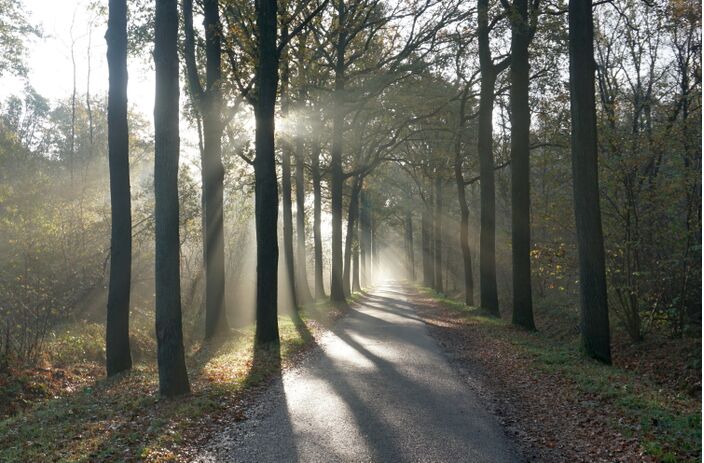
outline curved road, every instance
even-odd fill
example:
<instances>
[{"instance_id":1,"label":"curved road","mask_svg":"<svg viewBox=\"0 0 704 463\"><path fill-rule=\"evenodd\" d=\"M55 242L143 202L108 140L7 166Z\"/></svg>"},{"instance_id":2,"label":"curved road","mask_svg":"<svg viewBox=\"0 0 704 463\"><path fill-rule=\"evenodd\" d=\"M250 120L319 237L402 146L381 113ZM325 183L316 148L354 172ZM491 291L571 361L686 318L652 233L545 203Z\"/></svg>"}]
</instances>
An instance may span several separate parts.
<instances>
[{"instance_id":1,"label":"curved road","mask_svg":"<svg viewBox=\"0 0 704 463\"><path fill-rule=\"evenodd\" d=\"M453 370L407 299L403 287L389 285L374 289L324 336L315 352L298 367L284 373L257 401L247 420L231 425L213 439L203 452L199 461L268 462L518 462L523 460L496 420L486 409L479 398Z\"/></svg>"}]
</instances>

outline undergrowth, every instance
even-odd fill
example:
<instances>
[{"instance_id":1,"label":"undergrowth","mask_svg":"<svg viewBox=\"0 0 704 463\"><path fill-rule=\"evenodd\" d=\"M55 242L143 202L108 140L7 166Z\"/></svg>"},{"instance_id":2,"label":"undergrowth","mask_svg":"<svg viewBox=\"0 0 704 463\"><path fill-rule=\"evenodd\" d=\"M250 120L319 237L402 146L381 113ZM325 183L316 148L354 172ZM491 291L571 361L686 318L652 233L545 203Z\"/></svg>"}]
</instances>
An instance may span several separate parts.
<instances>
[{"instance_id":1,"label":"undergrowth","mask_svg":"<svg viewBox=\"0 0 704 463\"><path fill-rule=\"evenodd\" d=\"M69 461L73 462L116 461L178 461L178 446L192 434L202 434L212 422L211 418L223 413L234 414L241 413L237 407L245 391L259 385L280 372L295 356L313 343L313 337L309 329L315 330L316 323L301 319L295 322L289 317L280 317L280 357L276 351L259 350L255 353L253 347L253 327L239 330L230 338L198 346L188 355L187 361L192 390L191 395L170 400L159 397L156 365L151 361L138 361L131 371L113 378L100 378L89 381L70 393L37 401L27 408L0 421L0 462ZM92 358L101 360L103 342L94 327L88 327L83 338L70 330L59 342L62 349L57 361L66 363L72 358ZM324 312L324 306L319 306L317 311Z\"/></svg>"}]
</instances>

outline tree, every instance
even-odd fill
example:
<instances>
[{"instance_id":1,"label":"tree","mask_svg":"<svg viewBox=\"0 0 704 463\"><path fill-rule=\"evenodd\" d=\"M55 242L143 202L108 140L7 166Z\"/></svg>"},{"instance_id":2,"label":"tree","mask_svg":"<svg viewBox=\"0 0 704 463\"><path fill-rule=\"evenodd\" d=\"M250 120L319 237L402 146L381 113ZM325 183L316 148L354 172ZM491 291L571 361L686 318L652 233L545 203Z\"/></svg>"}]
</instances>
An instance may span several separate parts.
<instances>
[{"instance_id":1,"label":"tree","mask_svg":"<svg viewBox=\"0 0 704 463\"><path fill-rule=\"evenodd\" d=\"M282 205L283 221L283 231L284 260L286 271L286 280L291 296L292 304L295 309L298 305L298 301L296 287L296 274L294 258L293 241L292 193L291 176L291 160L292 156L290 143L287 141L283 141L281 151L282 155L281 170ZM290 102L290 79L291 69L289 53L285 50L282 59L283 64L282 74L281 78L282 82L280 94L281 98L281 113L283 118L287 118L289 114ZM283 34L288 34L285 27Z\"/></svg>"},{"instance_id":2,"label":"tree","mask_svg":"<svg viewBox=\"0 0 704 463\"><path fill-rule=\"evenodd\" d=\"M130 182L129 163L129 140L127 114L127 9L126 0L110 0L109 5L108 28L106 35L109 76L108 107L108 146L112 219L111 224L110 277L108 295L106 329L106 368L108 377L129 369L132 365L129 338L129 323L132 239Z\"/></svg>"},{"instance_id":3,"label":"tree","mask_svg":"<svg viewBox=\"0 0 704 463\"><path fill-rule=\"evenodd\" d=\"M27 68L25 62L27 47L25 42L28 37L40 35L40 31L27 20L23 7L22 2L15 0L0 0L0 76L9 73L21 76L25 76L27 72Z\"/></svg>"},{"instance_id":4,"label":"tree","mask_svg":"<svg viewBox=\"0 0 704 463\"><path fill-rule=\"evenodd\" d=\"M435 269L434 278L434 289L442 294L443 290L442 265L442 254L443 234L442 224L443 206L443 179L440 172L441 169L436 169L435 176L435 198L434 221L433 225L434 229L433 235L434 239L434 255L435 261L434 265Z\"/></svg>"},{"instance_id":5,"label":"tree","mask_svg":"<svg viewBox=\"0 0 704 463\"><path fill-rule=\"evenodd\" d=\"M315 297L319 300L326 297L324 286L323 267L322 233L321 234L322 198L322 188L321 183L322 175L320 166L321 144L319 137L316 137L313 143L312 150L312 168L311 166L314 195L314 224L313 228L314 236L314 265Z\"/></svg>"},{"instance_id":6,"label":"tree","mask_svg":"<svg viewBox=\"0 0 704 463\"><path fill-rule=\"evenodd\" d=\"M505 57L496 64L493 59L489 39L489 34L494 23L489 24L489 0L478 0L478 37L481 83L480 93L478 138L477 142L480 164L481 225L480 236L480 302L482 307L492 314L498 316L499 312L496 276L495 235L495 190L492 116L495 98L495 85L498 75L510 65L510 57Z\"/></svg>"},{"instance_id":7,"label":"tree","mask_svg":"<svg viewBox=\"0 0 704 463\"><path fill-rule=\"evenodd\" d=\"M529 90L530 69L528 49L534 30L529 18L528 9L528 0L514 0L510 6L506 0L506 5L511 23L511 64L510 69L511 87L510 91L511 121L511 199L512 235L513 323L531 330L535 329L533 317L531 280L530 243L530 126ZM537 1L533 1L533 8L537 9Z\"/></svg>"},{"instance_id":8,"label":"tree","mask_svg":"<svg viewBox=\"0 0 704 463\"><path fill-rule=\"evenodd\" d=\"M222 137L224 126L222 118L221 63L221 40L219 6L217 0L205 0L203 4L204 18L206 67L206 88L202 87L195 56L195 36L193 28L193 0L183 0L182 4L184 17L185 43L184 52L190 93L196 108L202 118L203 134L203 149L201 155L201 161L203 220L203 237L205 280L205 338L209 339L218 334L222 334L228 331L225 302L225 275L223 201L224 168L222 161Z\"/></svg>"},{"instance_id":9,"label":"tree","mask_svg":"<svg viewBox=\"0 0 704 463\"><path fill-rule=\"evenodd\" d=\"M274 115L278 82L279 54L277 48L277 0L260 0L256 2L257 47L258 53L256 72L256 98L255 109L256 125L255 146L256 156L254 161L255 173L255 209L257 252L257 322L255 338L258 344L279 343L279 336L277 313L277 292L271 289L277 287L278 240L277 235L278 207L278 186L276 177L274 136L275 132Z\"/></svg>"},{"instance_id":10,"label":"tree","mask_svg":"<svg viewBox=\"0 0 704 463\"><path fill-rule=\"evenodd\" d=\"M154 54L156 77L156 93L154 114L155 146L154 188L155 192L155 280L157 357L159 373L159 388L162 395L171 397L189 392L189 383L186 369L183 342L181 308L178 171L180 143L179 134L179 91L178 46L178 12L176 0L156 0Z\"/></svg>"},{"instance_id":11,"label":"tree","mask_svg":"<svg viewBox=\"0 0 704 463\"><path fill-rule=\"evenodd\" d=\"M456 136L454 170L460 209L460 243L463 261L465 304L469 306L474 305L474 287L471 257L471 251L469 245L469 208L466 196L466 191L465 181L462 169L463 160L462 151L462 139L465 126L466 114L466 107L468 96L469 86L465 86L460 96L460 105L458 121L458 132Z\"/></svg>"},{"instance_id":12,"label":"tree","mask_svg":"<svg viewBox=\"0 0 704 463\"><path fill-rule=\"evenodd\" d=\"M570 101L572 134L571 139L574 202L579 260L581 322L582 342L587 355L605 363L611 363L609 320L606 285L604 248L599 200L596 117L594 77L595 70L594 57L592 7L591 3L578 0L569 0Z\"/></svg>"}]
</instances>

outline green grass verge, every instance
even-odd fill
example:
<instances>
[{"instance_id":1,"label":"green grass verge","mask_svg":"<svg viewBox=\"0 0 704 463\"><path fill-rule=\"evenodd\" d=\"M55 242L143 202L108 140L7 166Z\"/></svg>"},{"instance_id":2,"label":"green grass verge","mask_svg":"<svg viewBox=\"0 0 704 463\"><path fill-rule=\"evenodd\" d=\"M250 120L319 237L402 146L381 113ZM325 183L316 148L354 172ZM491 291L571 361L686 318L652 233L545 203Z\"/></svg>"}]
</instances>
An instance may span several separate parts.
<instances>
[{"instance_id":1,"label":"green grass verge","mask_svg":"<svg viewBox=\"0 0 704 463\"><path fill-rule=\"evenodd\" d=\"M176 457L172 450L191 433L202 431L202 419L210 415L217 415L227 409L229 414L244 391L271 377L296 354L312 343L313 339L305 325L296 324L288 317L280 317L280 360L274 352L265 352L255 357L253 347L253 329L249 328L223 342L204 345L189 355L188 362L192 391L191 395L172 400L161 399L156 392L158 388L157 372L154 364L140 363L130 372L115 378L97 380L89 385L64 396L43 401L14 416L0 421L0 462L56 461L69 462L118 461L174 461ZM73 340L80 347L84 342Z\"/></svg>"},{"instance_id":2,"label":"green grass verge","mask_svg":"<svg viewBox=\"0 0 704 463\"><path fill-rule=\"evenodd\" d=\"M523 358L530 362L530 367L544 372L561 375L574 384L578 394L597 398L613 407L624 419L610 424L626 436L637 438L647 453L662 462L701 461L701 411L699 402L682 393L664 390L630 371L612 366L604 365L584 356L581 352L577 338L569 342L552 340L539 332L529 332L515 328L508 321L494 317L487 317L481 310L448 298L427 288L421 288L422 292L438 301L448 308L459 313L467 323L480 325L483 331L493 337L498 338L520 350Z\"/></svg>"}]
</instances>

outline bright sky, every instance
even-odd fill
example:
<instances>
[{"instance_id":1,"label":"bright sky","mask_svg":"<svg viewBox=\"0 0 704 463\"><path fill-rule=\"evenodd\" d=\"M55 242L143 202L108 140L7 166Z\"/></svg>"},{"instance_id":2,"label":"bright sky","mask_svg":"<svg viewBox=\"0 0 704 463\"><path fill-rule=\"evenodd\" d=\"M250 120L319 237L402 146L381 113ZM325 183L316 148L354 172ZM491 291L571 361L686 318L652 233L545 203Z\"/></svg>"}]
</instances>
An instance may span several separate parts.
<instances>
[{"instance_id":1,"label":"bright sky","mask_svg":"<svg viewBox=\"0 0 704 463\"><path fill-rule=\"evenodd\" d=\"M76 73L77 87L79 95L85 95L88 69L88 50L90 41L90 54L91 74L90 85L92 94L98 97L107 95L108 75L106 59L106 44L104 38L106 27L103 19L96 19L94 13L88 10L88 2L84 0L22 0L31 22L42 27L45 38L33 40L29 47L28 65L30 69L28 79L39 93L50 99L67 98L72 92L72 82L71 45L73 41L76 61ZM132 60L129 64L129 76L128 93L129 103L148 116L152 115L154 99L154 83L153 72L147 70L144 65L137 60ZM4 98L11 93L20 93L22 89L22 82L14 78L3 78L0 84L0 97ZM107 0L101 0L101 4L107 8ZM94 27L88 27L92 20Z\"/></svg>"}]
</instances>

